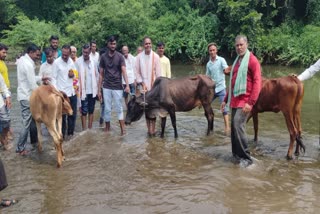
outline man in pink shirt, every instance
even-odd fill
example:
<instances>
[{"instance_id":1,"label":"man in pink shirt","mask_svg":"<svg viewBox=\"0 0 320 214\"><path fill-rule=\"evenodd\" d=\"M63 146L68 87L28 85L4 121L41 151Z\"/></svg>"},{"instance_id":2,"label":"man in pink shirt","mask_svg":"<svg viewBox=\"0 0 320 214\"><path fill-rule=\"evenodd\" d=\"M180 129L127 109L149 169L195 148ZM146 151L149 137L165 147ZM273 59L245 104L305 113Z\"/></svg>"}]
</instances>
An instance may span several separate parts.
<instances>
[{"instance_id":1,"label":"man in pink shirt","mask_svg":"<svg viewBox=\"0 0 320 214\"><path fill-rule=\"evenodd\" d=\"M234 157L239 160L243 159L247 160L248 165L252 163L252 160L247 146L248 140L245 129L247 119L251 111L259 96L262 82L260 64L258 60L248 49L248 44L246 36L238 35L235 40L235 47L238 55L233 64L230 77L229 90L225 97L224 101L221 105L222 111L226 106L226 102L231 109L231 134L232 152Z\"/></svg>"}]
</instances>

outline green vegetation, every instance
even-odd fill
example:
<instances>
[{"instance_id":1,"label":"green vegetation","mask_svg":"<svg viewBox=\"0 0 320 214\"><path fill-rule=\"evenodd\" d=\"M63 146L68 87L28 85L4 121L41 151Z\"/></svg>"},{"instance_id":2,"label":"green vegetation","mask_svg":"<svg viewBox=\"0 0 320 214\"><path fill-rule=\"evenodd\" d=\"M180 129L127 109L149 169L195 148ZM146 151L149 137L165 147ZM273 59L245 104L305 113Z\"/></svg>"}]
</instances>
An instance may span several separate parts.
<instances>
[{"instance_id":1,"label":"green vegetation","mask_svg":"<svg viewBox=\"0 0 320 214\"><path fill-rule=\"evenodd\" d=\"M24 49L28 43L32 42L44 47L48 45L48 38L52 35L60 35L61 44L68 42L78 47L92 40L97 40L98 46L102 47L108 35L115 34L119 36L119 45L128 45L133 52L140 43L143 37L147 35L151 37L154 43L161 41L165 42L167 47L167 54L173 60L191 61L197 64L203 63L207 56L207 43L212 42L217 42L220 48L220 54L230 58L235 56L233 44L235 36L239 34L244 34L248 36L250 47L263 63L272 63L308 65L320 58L320 0L204 0L89 0L49 0L45 1L23 0L1 0L0 5L0 41L9 45L11 50L20 51Z\"/></svg>"}]
</instances>

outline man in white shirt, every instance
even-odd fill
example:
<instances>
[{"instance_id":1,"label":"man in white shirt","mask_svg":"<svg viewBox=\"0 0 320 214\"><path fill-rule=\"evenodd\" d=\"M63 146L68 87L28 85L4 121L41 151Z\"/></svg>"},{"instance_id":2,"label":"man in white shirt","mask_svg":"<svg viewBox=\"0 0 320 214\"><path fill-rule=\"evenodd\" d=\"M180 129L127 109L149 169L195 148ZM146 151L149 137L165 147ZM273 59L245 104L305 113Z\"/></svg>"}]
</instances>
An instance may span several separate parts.
<instances>
[{"instance_id":1,"label":"man in white shirt","mask_svg":"<svg viewBox=\"0 0 320 214\"><path fill-rule=\"evenodd\" d=\"M302 73L298 76L298 79L302 81L306 80L310 78L318 72L320 71L320 58L316 63L312 65Z\"/></svg>"},{"instance_id":2,"label":"man in white shirt","mask_svg":"<svg viewBox=\"0 0 320 214\"><path fill-rule=\"evenodd\" d=\"M51 48L47 48L44 51L45 56L46 54L46 60L45 62L41 64L39 72L39 76L42 77L49 78L47 79L52 79L52 71L54 59L53 54L53 50Z\"/></svg>"},{"instance_id":3,"label":"man in white shirt","mask_svg":"<svg viewBox=\"0 0 320 214\"><path fill-rule=\"evenodd\" d=\"M98 52L97 53L97 49L96 40L95 42L94 40L90 42L91 53L90 54L90 59L94 61L96 67L98 68L99 66L98 62L99 63L100 56Z\"/></svg>"},{"instance_id":4,"label":"man in white shirt","mask_svg":"<svg viewBox=\"0 0 320 214\"><path fill-rule=\"evenodd\" d=\"M52 72L53 74L52 83L58 90L63 92L69 97L71 106L73 110L73 115L63 115L62 126L62 134L65 139L66 130L69 138L71 138L74 134L75 125L76 121L77 109L77 97L73 86L74 70L76 70L74 63L70 57L71 51L70 45L64 45L62 48L62 56L55 60L53 64L53 68Z\"/></svg>"},{"instance_id":5,"label":"man in white shirt","mask_svg":"<svg viewBox=\"0 0 320 214\"><path fill-rule=\"evenodd\" d=\"M82 56L78 58L75 65L79 73L80 91L81 105L80 109L81 115L82 129L85 130L86 128L86 120L87 114L89 114L88 119L88 128L91 129L93 121L93 113L94 113L96 97L98 93L98 78L99 74L95 65L95 63L90 57L90 46L87 44L82 47Z\"/></svg>"},{"instance_id":6,"label":"man in white shirt","mask_svg":"<svg viewBox=\"0 0 320 214\"><path fill-rule=\"evenodd\" d=\"M136 80L135 75L135 57L129 53L129 49L128 46L123 46L122 49L122 53L124 57L125 61L127 74L130 91L131 95L135 95ZM124 90L124 95L126 107L128 104L128 94L130 93L126 93ZM122 80L123 88L125 88L125 81L123 77Z\"/></svg>"},{"instance_id":7,"label":"man in white shirt","mask_svg":"<svg viewBox=\"0 0 320 214\"><path fill-rule=\"evenodd\" d=\"M139 54L136 58L136 78L137 84L141 84L143 93L147 92L145 91L150 91L156 78L161 76L161 72L160 59L158 54L152 51L152 43L150 38L146 36L143 40L144 46L144 51ZM152 119L146 118L146 121L148 129L148 133L150 136L154 136L156 131L155 130L156 119Z\"/></svg>"},{"instance_id":8,"label":"man in white shirt","mask_svg":"<svg viewBox=\"0 0 320 214\"><path fill-rule=\"evenodd\" d=\"M21 155L25 155L29 153L26 149L26 144L28 136L29 130L30 132L31 144L36 144L38 139L37 138L37 131L36 127L35 122L32 117L30 110L30 105L29 101L32 91L39 86L35 83L40 80L40 77L35 75L35 61L40 59L40 48L33 44L27 48L27 52L24 56L20 57L20 58L17 64L17 78L18 82L17 93L17 97L21 107L23 124L17 144L16 153L19 153Z\"/></svg>"}]
</instances>

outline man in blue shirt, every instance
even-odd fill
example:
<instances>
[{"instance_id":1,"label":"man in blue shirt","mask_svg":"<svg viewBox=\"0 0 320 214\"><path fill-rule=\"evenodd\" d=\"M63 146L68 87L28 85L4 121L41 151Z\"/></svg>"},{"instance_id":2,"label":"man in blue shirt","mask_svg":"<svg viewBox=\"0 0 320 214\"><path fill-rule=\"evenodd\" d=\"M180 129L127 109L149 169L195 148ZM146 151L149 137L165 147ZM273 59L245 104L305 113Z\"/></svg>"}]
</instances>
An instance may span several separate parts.
<instances>
[{"instance_id":1,"label":"man in blue shirt","mask_svg":"<svg viewBox=\"0 0 320 214\"><path fill-rule=\"evenodd\" d=\"M220 105L224 100L224 98L226 94L225 71L228 66L225 59L224 58L217 55L217 46L215 43L212 43L208 44L208 50L210 58L206 66L206 75L210 77L211 79L215 81L215 94L213 100L214 102L215 98L219 97ZM225 132L227 135L230 131L229 123L228 112L227 110L222 111L225 125Z\"/></svg>"}]
</instances>

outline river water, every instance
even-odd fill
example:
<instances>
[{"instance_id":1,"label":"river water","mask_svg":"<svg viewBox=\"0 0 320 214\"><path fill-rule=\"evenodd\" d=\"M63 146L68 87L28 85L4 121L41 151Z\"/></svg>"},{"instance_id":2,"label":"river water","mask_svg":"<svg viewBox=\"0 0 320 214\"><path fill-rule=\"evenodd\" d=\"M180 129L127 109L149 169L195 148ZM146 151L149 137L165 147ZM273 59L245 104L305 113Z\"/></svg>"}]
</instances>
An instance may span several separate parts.
<instances>
[{"instance_id":1,"label":"river water","mask_svg":"<svg viewBox=\"0 0 320 214\"><path fill-rule=\"evenodd\" d=\"M99 105L96 105L96 117L93 130L81 132L79 119L77 122L76 136L64 144L66 159L61 169L57 169L52 140L43 128L45 137L44 150L40 155L36 150L25 158L15 154L14 149L0 152L1 157L5 165L9 184L8 188L0 193L0 198L16 198L20 200L18 204L0 211L4 213L104 213L193 213L201 214L222 213L318 213L320 208L320 163L319 136L320 132L319 76L305 82L305 93L302 109L302 117L303 139L306 146L306 153L298 159L289 162L285 158L289 144L289 135L282 115L273 113L260 113L259 143L250 142L250 147L254 157L258 160L252 166L245 168L232 163L230 139L223 134L224 125L217 101L213 104L215 114L214 135L205 136L207 124L202 108L186 113L177 113L177 125L179 138L175 139L170 120L168 120L164 140L158 137L148 138L144 119L127 126L127 136L121 137L118 123L114 113L111 124L111 132L108 136L99 128L98 121ZM20 107L16 99L16 72L14 66L9 66L13 97L12 124L15 134L15 145L21 128L21 118ZM282 76L291 73L300 73L303 69L283 67L263 66L263 76L271 77ZM204 67L174 64L172 68L174 78L204 72ZM247 127L249 138L253 140L253 128L251 120ZM161 128L158 121L157 129Z\"/></svg>"}]
</instances>

